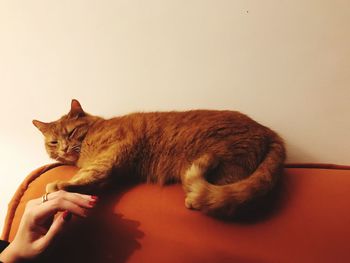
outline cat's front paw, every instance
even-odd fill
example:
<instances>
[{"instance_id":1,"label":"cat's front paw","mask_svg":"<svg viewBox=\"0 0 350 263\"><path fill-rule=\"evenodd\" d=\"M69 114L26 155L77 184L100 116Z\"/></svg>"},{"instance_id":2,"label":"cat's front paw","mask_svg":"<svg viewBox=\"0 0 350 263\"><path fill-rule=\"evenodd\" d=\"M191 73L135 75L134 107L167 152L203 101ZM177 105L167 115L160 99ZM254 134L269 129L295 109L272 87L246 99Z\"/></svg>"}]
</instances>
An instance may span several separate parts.
<instances>
[{"instance_id":1,"label":"cat's front paw","mask_svg":"<svg viewBox=\"0 0 350 263\"><path fill-rule=\"evenodd\" d=\"M55 192L59 190L57 184L57 180L56 182L50 183L46 185L46 193L50 193Z\"/></svg>"},{"instance_id":2,"label":"cat's front paw","mask_svg":"<svg viewBox=\"0 0 350 263\"><path fill-rule=\"evenodd\" d=\"M185 207L189 209L200 210L201 210L201 206L200 202L197 201L198 198L192 193L188 193L186 196L185 201Z\"/></svg>"}]
</instances>

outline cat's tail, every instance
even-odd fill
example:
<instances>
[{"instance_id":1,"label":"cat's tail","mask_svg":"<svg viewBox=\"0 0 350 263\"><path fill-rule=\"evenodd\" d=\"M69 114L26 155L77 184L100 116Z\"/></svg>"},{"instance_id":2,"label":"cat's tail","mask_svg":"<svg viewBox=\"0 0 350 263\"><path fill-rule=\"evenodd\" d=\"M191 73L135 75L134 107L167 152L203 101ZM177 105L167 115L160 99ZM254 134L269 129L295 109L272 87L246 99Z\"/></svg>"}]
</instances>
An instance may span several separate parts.
<instances>
[{"instance_id":1,"label":"cat's tail","mask_svg":"<svg viewBox=\"0 0 350 263\"><path fill-rule=\"evenodd\" d=\"M276 135L269 145L269 149L264 159L253 173L244 179L230 184L222 185L215 185L208 182L204 176L205 170L201 171L202 165L193 164L186 180L186 185L184 186L187 193L185 203L186 207L201 210L209 214L224 217L234 217L237 207L241 206L255 198L264 195L272 189L283 169L283 164L286 157L286 153L283 141L280 137Z\"/></svg>"}]
</instances>

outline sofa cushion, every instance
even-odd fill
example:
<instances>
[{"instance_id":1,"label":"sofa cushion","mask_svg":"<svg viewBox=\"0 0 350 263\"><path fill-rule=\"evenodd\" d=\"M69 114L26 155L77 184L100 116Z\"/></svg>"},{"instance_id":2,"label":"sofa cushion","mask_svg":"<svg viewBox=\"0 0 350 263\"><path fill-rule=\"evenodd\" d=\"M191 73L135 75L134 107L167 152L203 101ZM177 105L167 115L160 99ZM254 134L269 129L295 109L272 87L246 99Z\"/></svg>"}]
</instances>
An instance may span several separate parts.
<instances>
[{"instance_id":1,"label":"sofa cushion","mask_svg":"<svg viewBox=\"0 0 350 263\"><path fill-rule=\"evenodd\" d=\"M57 240L55 244L44 257L49 257L49 262L199 262L260 262L350 262L349 244L350 240L350 211L349 207L350 195L350 170L345 167L300 168L294 167L285 169L282 183L277 192L270 196L268 202L259 211L251 210L248 217L233 221L224 221L210 217L199 212L186 209L184 205L184 194L180 185L163 186L146 184L122 186L117 190L101 195L97 206L88 218L84 219L75 218ZM57 180L66 180L76 173L77 167L59 165L55 164L39 168L27 177L15 194L10 204L2 238L11 241L14 237L27 200L43 196L46 183Z\"/></svg>"}]
</instances>

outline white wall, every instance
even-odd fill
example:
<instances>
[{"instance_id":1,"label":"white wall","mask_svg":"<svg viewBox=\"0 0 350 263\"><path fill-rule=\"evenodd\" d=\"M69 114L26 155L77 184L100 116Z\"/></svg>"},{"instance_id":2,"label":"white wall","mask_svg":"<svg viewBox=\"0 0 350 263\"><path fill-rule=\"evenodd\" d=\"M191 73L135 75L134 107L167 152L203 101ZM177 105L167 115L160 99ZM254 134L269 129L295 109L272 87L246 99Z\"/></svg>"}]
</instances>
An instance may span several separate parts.
<instances>
[{"instance_id":1,"label":"white wall","mask_svg":"<svg viewBox=\"0 0 350 263\"><path fill-rule=\"evenodd\" d=\"M240 110L278 131L287 141L289 153L289 162L319 162L349 164L350 142L349 138L350 84L350 6L349 0L297 0L291 1L261 0L158 0L138 1L134 0L98 1L77 0L61 1L36 0L30 1L0 0L0 111L1 115L0 146L1 171L0 176L0 228L2 228L7 203L18 185L31 170L51 161L45 155L41 134L30 124L33 118L50 121L67 112L72 98L78 98L88 112L108 116L140 110L158 110L203 108Z\"/></svg>"}]
</instances>

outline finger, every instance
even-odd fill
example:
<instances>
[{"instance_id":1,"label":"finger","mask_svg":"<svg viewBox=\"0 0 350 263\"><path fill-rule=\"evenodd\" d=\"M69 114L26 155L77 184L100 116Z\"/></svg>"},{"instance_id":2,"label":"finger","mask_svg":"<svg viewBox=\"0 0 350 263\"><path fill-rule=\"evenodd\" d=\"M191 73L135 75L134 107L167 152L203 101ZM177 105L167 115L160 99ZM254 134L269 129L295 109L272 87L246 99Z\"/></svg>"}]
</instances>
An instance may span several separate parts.
<instances>
[{"instance_id":1,"label":"finger","mask_svg":"<svg viewBox=\"0 0 350 263\"><path fill-rule=\"evenodd\" d=\"M90 195L81 194L79 193L69 192L62 190L61 190L51 193L48 194L48 199L54 199L62 195L67 196L79 196L79 197L87 200L91 200L93 197Z\"/></svg>"},{"instance_id":2,"label":"finger","mask_svg":"<svg viewBox=\"0 0 350 263\"><path fill-rule=\"evenodd\" d=\"M83 195L75 193L73 193L65 192L63 196L63 198L64 198L69 201L75 203L75 204L85 208L91 208L95 206L97 199L97 198L93 196Z\"/></svg>"},{"instance_id":3,"label":"finger","mask_svg":"<svg viewBox=\"0 0 350 263\"><path fill-rule=\"evenodd\" d=\"M30 206L36 205L40 205L45 202L49 200L49 199L52 200L63 194L60 192L66 192L64 191L58 191L56 192L50 193L46 193L40 197L32 200L28 201L27 205ZM46 200L44 200L44 196L46 196Z\"/></svg>"},{"instance_id":4,"label":"finger","mask_svg":"<svg viewBox=\"0 0 350 263\"><path fill-rule=\"evenodd\" d=\"M41 224L47 220L50 217L57 213L57 212L67 210L73 214L78 216L81 217L86 217L88 213L89 208L85 208L80 206L75 203L70 201L63 198L55 198L57 199L47 201L41 205L36 207L35 212L34 220L39 224Z\"/></svg>"},{"instance_id":5,"label":"finger","mask_svg":"<svg viewBox=\"0 0 350 263\"><path fill-rule=\"evenodd\" d=\"M80 206L88 208L90 208L94 206L97 200L97 197L95 196L87 195L76 193L69 192L63 191L59 191L53 198L53 199L62 197L65 198L65 199L75 203Z\"/></svg>"},{"instance_id":6,"label":"finger","mask_svg":"<svg viewBox=\"0 0 350 263\"><path fill-rule=\"evenodd\" d=\"M47 200L53 200L57 198L64 198L71 201L76 203L78 205L88 208L90 208L95 205L96 202L98 198L95 196L88 195L76 193L68 192L62 190L51 193L50 192L47 196ZM28 202L28 206L37 205L41 205L43 202L43 197L39 197L41 198L34 199Z\"/></svg>"},{"instance_id":7,"label":"finger","mask_svg":"<svg viewBox=\"0 0 350 263\"><path fill-rule=\"evenodd\" d=\"M70 193L78 196L89 201L93 200L97 200L99 198L96 196L92 195L88 195L77 193L72 192L68 192L66 193Z\"/></svg>"},{"instance_id":8,"label":"finger","mask_svg":"<svg viewBox=\"0 0 350 263\"><path fill-rule=\"evenodd\" d=\"M68 216L66 216L70 213L67 211L65 211L65 212L59 215L53 222L45 236L42 238L41 242L42 242L41 246L46 248L51 242L58 233L63 229L65 224L69 221Z\"/></svg>"}]
</instances>

